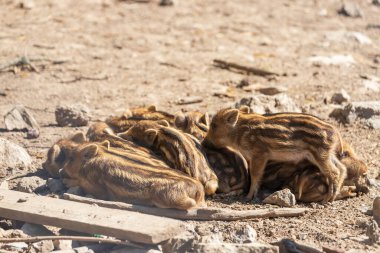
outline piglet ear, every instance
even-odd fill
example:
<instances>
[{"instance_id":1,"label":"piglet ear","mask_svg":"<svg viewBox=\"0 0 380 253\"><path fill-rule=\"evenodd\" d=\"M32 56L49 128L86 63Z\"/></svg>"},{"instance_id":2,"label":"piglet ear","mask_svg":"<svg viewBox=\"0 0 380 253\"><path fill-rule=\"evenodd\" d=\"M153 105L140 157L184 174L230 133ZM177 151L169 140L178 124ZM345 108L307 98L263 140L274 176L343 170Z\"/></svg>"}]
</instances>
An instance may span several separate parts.
<instances>
[{"instance_id":1,"label":"piglet ear","mask_svg":"<svg viewBox=\"0 0 380 253\"><path fill-rule=\"evenodd\" d=\"M239 111L243 113L250 113L250 107L246 106L247 105L242 105L241 107L240 105Z\"/></svg>"},{"instance_id":2,"label":"piglet ear","mask_svg":"<svg viewBox=\"0 0 380 253\"><path fill-rule=\"evenodd\" d=\"M200 122L204 124L208 127L210 124L210 118L207 112L200 118Z\"/></svg>"},{"instance_id":3,"label":"piglet ear","mask_svg":"<svg viewBox=\"0 0 380 253\"><path fill-rule=\"evenodd\" d=\"M186 127L188 123L187 118L182 112L179 112L175 114L174 123L174 125L178 128L184 128Z\"/></svg>"},{"instance_id":4,"label":"piglet ear","mask_svg":"<svg viewBox=\"0 0 380 253\"><path fill-rule=\"evenodd\" d=\"M156 121L157 124L162 126L169 127L170 126L168 121L166 120L160 120Z\"/></svg>"},{"instance_id":5,"label":"piglet ear","mask_svg":"<svg viewBox=\"0 0 380 253\"><path fill-rule=\"evenodd\" d=\"M233 109L226 111L224 115L225 117L226 123L230 125L231 126L235 126L238 120L239 114L239 110L237 109Z\"/></svg>"},{"instance_id":6,"label":"piglet ear","mask_svg":"<svg viewBox=\"0 0 380 253\"><path fill-rule=\"evenodd\" d=\"M52 160L55 160L59 155L61 151L60 147L56 144L55 143L52 147L52 154L51 152L52 156Z\"/></svg>"},{"instance_id":7,"label":"piglet ear","mask_svg":"<svg viewBox=\"0 0 380 253\"><path fill-rule=\"evenodd\" d=\"M151 105L147 107L147 110L150 112L156 112L157 110L155 105Z\"/></svg>"},{"instance_id":8,"label":"piglet ear","mask_svg":"<svg viewBox=\"0 0 380 253\"><path fill-rule=\"evenodd\" d=\"M76 143L81 143L86 142L86 138L83 132L79 132L75 134L69 139L72 141Z\"/></svg>"},{"instance_id":9,"label":"piglet ear","mask_svg":"<svg viewBox=\"0 0 380 253\"><path fill-rule=\"evenodd\" d=\"M158 135L158 130L156 129L149 129L145 131L145 140L147 144L147 145L152 146Z\"/></svg>"},{"instance_id":10,"label":"piglet ear","mask_svg":"<svg viewBox=\"0 0 380 253\"><path fill-rule=\"evenodd\" d=\"M86 146L85 146L81 151L86 158L90 158L95 156L98 153L99 149L97 145L95 144L90 144Z\"/></svg>"},{"instance_id":11,"label":"piglet ear","mask_svg":"<svg viewBox=\"0 0 380 253\"><path fill-rule=\"evenodd\" d=\"M104 147L108 150L109 150L110 146L110 141L108 140L106 140L100 143L100 145Z\"/></svg>"},{"instance_id":12,"label":"piglet ear","mask_svg":"<svg viewBox=\"0 0 380 253\"><path fill-rule=\"evenodd\" d=\"M133 116L132 112L130 111L132 110L127 109L123 114L121 117L121 119L125 119L124 120L129 118Z\"/></svg>"},{"instance_id":13,"label":"piglet ear","mask_svg":"<svg viewBox=\"0 0 380 253\"><path fill-rule=\"evenodd\" d=\"M123 139L127 140L131 140L131 138L128 132L129 130L126 131L121 133L116 134L118 135L117 136Z\"/></svg>"}]
</instances>

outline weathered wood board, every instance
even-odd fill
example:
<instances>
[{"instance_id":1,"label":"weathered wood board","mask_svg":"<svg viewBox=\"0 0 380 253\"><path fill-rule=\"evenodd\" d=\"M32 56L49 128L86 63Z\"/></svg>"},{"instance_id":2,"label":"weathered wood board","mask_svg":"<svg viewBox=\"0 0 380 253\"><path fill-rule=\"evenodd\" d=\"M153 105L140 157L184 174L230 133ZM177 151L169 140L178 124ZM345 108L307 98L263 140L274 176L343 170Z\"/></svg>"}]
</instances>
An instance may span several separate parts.
<instances>
[{"instance_id":1,"label":"weathered wood board","mask_svg":"<svg viewBox=\"0 0 380 253\"><path fill-rule=\"evenodd\" d=\"M156 244L168 239L184 231L184 223L178 220L134 212L107 208L94 205L41 196L9 190L0 190L0 217L40 224L49 225L92 234L101 234L140 243L152 244Z\"/></svg>"}]
</instances>

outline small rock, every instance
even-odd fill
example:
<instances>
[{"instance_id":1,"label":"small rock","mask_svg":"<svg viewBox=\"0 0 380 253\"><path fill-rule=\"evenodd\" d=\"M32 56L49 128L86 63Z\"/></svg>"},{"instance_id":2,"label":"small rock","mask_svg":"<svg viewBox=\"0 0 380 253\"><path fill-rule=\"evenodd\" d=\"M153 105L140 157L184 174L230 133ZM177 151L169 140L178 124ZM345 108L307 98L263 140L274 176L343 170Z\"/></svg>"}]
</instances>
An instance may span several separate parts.
<instances>
[{"instance_id":1,"label":"small rock","mask_svg":"<svg viewBox=\"0 0 380 253\"><path fill-rule=\"evenodd\" d=\"M375 118L368 119L366 123L367 126L371 129L376 129L376 130L380 129L380 117L373 117Z\"/></svg>"},{"instance_id":2,"label":"small rock","mask_svg":"<svg viewBox=\"0 0 380 253\"><path fill-rule=\"evenodd\" d=\"M5 139L0 138L0 169L15 168L24 168L30 166L32 162L32 159L26 150L16 144L9 141Z\"/></svg>"},{"instance_id":3,"label":"small rock","mask_svg":"<svg viewBox=\"0 0 380 253\"><path fill-rule=\"evenodd\" d=\"M160 6L173 6L174 5L174 1L172 0L160 0L159 5Z\"/></svg>"},{"instance_id":4,"label":"small rock","mask_svg":"<svg viewBox=\"0 0 380 253\"><path fill-rule=\"evenodd\" d=\"M373 204L373 208L372 211L374 220L380 225L380 197L376 197L374 200Z\"/></svg>"},{"instance_id":5,"label":"small rock","mask_svg":"<svg viewBox=\"0 0 380 253\"><path fill-rule=\"evenodd\" d=\"M35 4L33 0L23 0L19 3L19 7L23 9L31 9L35 7Z\"/></svg>"},{"instance_id":6,"label":"small rock","mask_svg":"<svg viewBox=\"0 0 380 253\"><path fill-rule=\"evenodd\" d=\"M263 203L270 204L272 204L284 207L291 207L295 205L296 204L296 200L294 194L288 189L283 189L283 190L275 192L263 200Z\"/></svg>"},{"instance_id":7,"label":"small rock","mask_svg":"<svg viewBox=\"0 0 380 253\"><path fill-rule=\"evenodd\" d=\"M5 180L1 182L0 185L0 189L8 190L9 188L9 186L8 181Z\"/></svg>"},{"instance_id":8,"label":"small rock","mask_svg":"<svg viewBox=\"0 0 380 253\"><path fill-rule=\"evenodd\" d=\"M73 241L71 240L55 240L53 241L54 247L57 250L69 250L73 248Z\"/></svg>"},{"instance_id":9,"label":"small rock","mask_svg":"<svg viewBox=\"0 0 380 253\"><path fill-rule=\"evenodd\" d=\"M351 55L334 55L332 56L317 56L309 57L308 59L312 64L316 66L327 65L346 65L346 66L355 64L356 63L354 59Z\"/></svg>"},{"instance_id":10,"label":"small rock","mask_svg":"<svg viewBox=\"0 0 380 253\"><path fill-rule=\"evenodd\" d=\"M363 17L363 13L356 3L349 1L345 1L343 4L343 5L339 11L337 12L340 14L345 16L357 18L358 17Z\"/></svg>"},{"instance_id":11,"label":"small rock","mask_svg":"<svg viewBox=\"0 0 380 253\"><path fill-rule=\"evenodd\" d=\"M349 43L353 41L364 45L372 44L372 40L367 36L364 34L360 32L352 31L339 30L337 31L329 31L325 33L325 37L330 41L332 41L342 43Z\"/></svg>"},{"instance_id":12,"label":"small rock","mask_svg":"<svg viewBox=\"0 0 380 253\"><path fill-rule=\"evenodd\" d=\"M180 235L174 237L164 242L161 246L162 246L162 250L164 253L181 252L188 252L193 249L193 244L195 236L197 236L195 232L190 231L186 231L186 232Z\"/></svg>"},{"instance_id":13,"label":"small rock","mask_svg":"<svg viewBox=\"0 0 380 253\"><path fill-rule=\"evenodd\" d=\"M367 229L366 234L367 235L370 242L370 243L374 244L375 243L379 243L380 241L380 230L377 222L373 221L372 221L367 225Z\"/></svg>"},{"instance_id":14,"label":"small rock","mask_svg":"<svg viewBox=\"0 0 380 253\"><path fill-rule=\"evenodd\" d=\"M292 99L285 94L281 93L273 96L260 95L249 97L243 98L235 104L235 108L239 108L244 105L250 107L251 112L262 114L268 113L291 112L301 112L301 110L295 103Z\"/></svg>"},{"instance_id":15,"label":"small rock","mask_svg":"<svg viewBox=\"0 0 380 253\"><path fill-rule=\"evenodd\" d=\"M223 236L219 233L215 233L213 234L202 236L197 236L196 239L197 243L203 243L218 244L223 242Z\"/></svg>"},{"instance_id":16,"label":"small rock","mask_svg":"<svg viewBox=\"0 0 380 253\"><path fill-rule=\"evenodd\" d=\"M25 234L24 234L22 230L16 229L8 229L10 230L5 230L3 233L3 237L6 238L24 238L29 237Z\"/></svg>"},{"instance_id":17,"label":"small rock","mask_svg":"<svg viewBox=\"0 0 380 253\"><path fill-rule=\"evenodd\" d=\"M375 80L363 80L363 84L365 89L369 91L376 92L380 92L380 83Z\"/></svg>"},{"instance_id":18,"label":"small rock","mask_svg":"<svg viewBox=\"0 0 380 253\"><path fill-rule=\"evenodd\" d=\"M50 191L54 193L60 192L64 190L65 188L65 186L62 181L63 180L50 178L47 181L47 185Z\"/></svg>"},{"instance_id":19,"label":"small rock","mask_svg":"<svg viewBox=\"0 0 380 253\"><path fill-rule=\"evenodd\" d=\"M342 109L334 109L329 116L334 118L340 122L345 123L351 123L357 120L361 120L368 125L372 123L376 128L377 121L380 117L380 101L364 101L360 102L352 102L347 105ZM368 122L368 118L372 120L372 122Z\"/></svg>"},{"instance_id":20,"label":"small rock","mask_svg":"<svg viewBox=\"0 0 380 253\"><path fill-rule=\"evenodd\" d=\"M26 138L29 139L33 139L38 138L40 134L38 129L29 129L27 132Z\"/></svg>"},{"instance_id":21,"label":"small rock","mask_svg":"<svg viewBox=\"0 0 380 253\"><path fill-rule=\"evenodd\" d=\"M333 94L333 96L332 96L330 101L332 102L330 103L338 104L342 104L342 103L350 101L350 97L347 92L343 89L340 90L342 91Z\"/></svg>"},{"instance_id":22,"label":"small rock","mask_svg":"<svg viewBox=\"0 0 380 253\"><path fill-rule=\"evenodd\" d=\"M12 228L13 226L12 221L8 219L0 219L0 228L3 229L8 230Z\"/></svg>"},{"instance_id":23,"label":"small rock","mask_svg":"<svg viewBox=\"0 0 380 253\"><path fill-rule=\"evenodd\" d=\"M301 233L299 234L298 235L298 239L301 240L305 240L307 237L307 233Z\"/></svg>"},{"instance_id":24,"label":"small rock","mask_svg":"<svg viewBox=\"0 0 380 253\"><path fill-rule=\"evenodd\" d=\"M246 225L244 226L233 233L232 237L233 239L233 243L251 243L256 242L257 237L257 233L255 229L253 229L250 225Z\"/></svg>"},{"instance_id":25,"label":"small rock","mask_svg":"<svg viewBox=\"0 0 380 253\"><path fill-rule=\"evenodd\" d=\"M30 236L47 236L54 235L53 232L52 232L44 226L42 225L29 223L25 223L21 228L22 231L26 234Z\"/></svg>"},{"instance_id":26,"label":"small rock","mask_svg":"<svg viewBox=\"0 0 380 253\"><path fill-rule=\"evenodd\" d=\"M259 87L254 89L256 90L254 91L260 92L262 94L266 95L271 96L281 93L285 92L287 90L283 87Z\"/></svg>"},{"instance_id":27,"label":"small rock","mask_svg":"<svg viewBox=\"0 0 380 253\"><path fill-rule=\"evenodd\" d=\"M39 129L39 125L38 124L32 115L28 112L24 106L20 105L19 105L17 106L16 106L4 116L4 120L5 124L7 130L11 131L14 130L25 131L29 129Z\"/></svg>"},{"instance_id":28,"label":"small rock","mask_svg":"<svg viewBox=\"0 0 380 253\"><path fill-rule=\"evenodd\" d=\"M29 177L24 177L19 180L14 190L28 193L32 193L33 192L38 188L45 185L46 184L46 180L36 176L33 176Z\"/></svg>"},{"instance_id":29,"label":"small rock","mask_svg":"<svg viewBox=\"0 0 380 253\"><path fill-rule=\"evenodd\" d=\"M12 243L8 243L6 244L6 248L13 250L17 250L17 252L25 252L28 248L28 244L27 244L23 242L16 242Z\"/></svg>"},{"instance_id":30,"label":"small rock","mask_svg":"<svg viewBox=\"0 0 380 253\"><path fill-rule=\"evenodd\" d=\"M82 105L78 104L79 105L67 106L58 106L55 111L56 122L57 122L59 126L68 126L75 127L86 126L88 123L90 119L89 113L89 109L86 107Z\"/></svg>"},{"instance_id":31,"label":"small rock","mask_svg":"<svg viewBox=\"0 0 380 253\"><path fill-rule=\"evenodd\" d=\"M46 240L38 242L32 244L33 248L34 248L40 253L49 253L53 251L54 249L54 245L52 241L53 240Z\"/></svg>"},{"instance_id":32,"label":"small rock","mask_svg":"<svg viewBox=\"0 0 380 253\"><path fill-rule=\"evenodd\" d=\"M243 78L236 87L239 88L243 88L251 85L251 83L249 79L247 78Z\"/></svg>"},{"instance_id":33,"label":"small rock","mask_svg":"<svg viewBox=\"0 0 380 253\"><path fill-rule=\"evenodd\" d=\"M349 32L345 35L350 39L352 39L356 41L360 44L372 44L372 40L367 36L362 33L358 32Z\"/></svg>"}]
</instances>

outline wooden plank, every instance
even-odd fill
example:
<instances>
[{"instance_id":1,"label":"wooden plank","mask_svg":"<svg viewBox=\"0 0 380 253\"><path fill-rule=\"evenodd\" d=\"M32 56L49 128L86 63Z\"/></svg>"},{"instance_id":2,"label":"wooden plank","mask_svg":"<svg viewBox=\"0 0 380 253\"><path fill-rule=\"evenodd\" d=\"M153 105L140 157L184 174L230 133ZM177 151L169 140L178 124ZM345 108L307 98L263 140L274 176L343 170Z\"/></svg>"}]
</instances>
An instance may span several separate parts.
<instances>
[{"instance_id":1,"label":"wooden plank","mask_svg":"<svg viewBox=\"0 0 380 253\"><path fill-rule=\"evenodd\" d=\"M92 234L101 234L140 243L153 244L157 244L174 236L184 231L184 222L168 218L128 211L107 208L89 204L75 202L8 190L0 190L0 216L5 218L40 224L49 225Z\"/></svg>"},{"instance_id":2,"label":"wooden plank","mask_svg":"<svg viewBox=\"0 0 380 253\"><path fill-rule=\"evenodd\" d=\"M250 210L235 210L223 208L215 208L211 207L192 209L187 211L172 209L166 209L137 205L121 202L106 201L102 200L83 197L66 193L64 193L63 197L68 200L91 204L95 204L99 206L118 209L138 212L183 220L201 220L208 221L212 220L231 221L260 218L290 217L303 216L308 209L306 208L274 208Z\"/></svg>"}]
</instances>

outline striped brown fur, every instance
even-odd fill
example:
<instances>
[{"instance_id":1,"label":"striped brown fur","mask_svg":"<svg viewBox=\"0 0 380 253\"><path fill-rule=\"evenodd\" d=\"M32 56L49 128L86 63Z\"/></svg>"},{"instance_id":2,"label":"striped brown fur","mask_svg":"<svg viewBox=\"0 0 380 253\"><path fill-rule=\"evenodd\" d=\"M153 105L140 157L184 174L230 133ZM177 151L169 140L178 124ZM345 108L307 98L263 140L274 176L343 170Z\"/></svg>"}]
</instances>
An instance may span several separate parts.
<instances>
[{"instance_id":1,"label":"striped brown fur","mask_svg":"<svg viewBox=\"0 0 380 253\"><path fill-rule=\"evenodd\" d=\"M307 161L303 161L297 165L290 163L275 163L271 162L267 165L263 179L262 185L267 188L274 190L277 190L281 188L290 188L296 195L297 200L308 202L318 202L323 200L328 192L328 184L324 175L320 172L316 166ZM368 187L366 184L366 179L367 167L364 162L359 159L351 147L347 142L343 141L343 155L338 156L339 160L344 164L347 169L347 173L343 183L343 185L338 194L336 199L355 196L360 192L368 193Z\"/></svg>"},{"instance_id":2,"label":"striped brown fur","mask_svg":"<svg viewBox=\"0 0 380 253\"><path fill-rule=\"evenodd\" d=\"M216 148L202 147L208 159L210 165L213 170L217 176L219 184L218 191L220 193L240 194L248 190L249 185L248 178L248 167L246 162L244 158L241 154L233 151L227 148Z\"/></svg>"},{"instance_id":3,"label":"striped brown fur","mask_svg":"<svg viewBox=\"0 0 380 253\"><path fill-rule=\"evenodd\" d=\"M97 122L89 127L86 135L89 141L96 142L110 141L110 146L114 148L120 149L120 151L127 151L128 155L133 154L138 155L142 160L143 158L144 163L149 164L153 166L158 166L170 168L168 166L162 159L149 149L139 145L136 145L134 142L126 140L116 135L112 129L106 123L102 122Z\"/></svg>"},{"instance_id":4,"label":"striped brown fur","mask_svg":"<svg viewBox=\"0 0 380 253\"><path fill-rule=\"evenodd\" d=\"M198 111L189 111L191 112L181 113L177 113L175 116L174 122L174 126L184 132L192 135L200 141L202 141L205 137L209 128L209 117L207 113L204 114Z\"/></svg>"},{"instance_id":5,"label":"striped brown fur","mask_svg":"<svg viewBox=\"0 0 380 253\"><path fill-rule=\"evenodd\" d=\"M124 201L134 203L149 205L153 205L163 208L174 208L187 210L204 204L204 193L203 186L197 181L180 172L164 167L151 166L138 161L144 160L131 153L128 157L128 152L109 147L109 143L106 141L101 144L97 143L83 143L75 146L67 155L63 167L63 171L66 176L65 181L70 186L76 185L81 187L87 194L91 194L98 198L109 200ZM66 149L65 145L74 145L68 140L60 145L60 149Z\"/></svg>"},{"instance_id":6,"label":"striped brown fur","mask_svg":"<svg viewBox=\"0 0 380 253\"><path fill-rule=\"evenodd\" d=\"M306 160L316 165L323 174L328 179L329 185L329 189L325 201L333 201L337 195L346 175L346 168L338 159L336 155L336 149L342 154L342 143L340 135L336 128L329 124L311 115L294 113L284 113L268 115L261 115L252 113L242 112L237 109L222 109L214 116L210 125L210 129L206 137L205 142L216 147L229 147L240 152L249 163L249 170L251 181L250 189L247 198L250 199L257 195L267 162L270 160L281 162L291 162L296 164L303 160Z\"/></svg>"},{"instance_id":7,"label":"striped brown fur","mask_svg":"<svg viewBox=\"0 0 380 253\"><path fill-rule=\"evenodd\" d=\"M165 120L172 124L173 126L174 122L174 115L163 111L158 111L154 105L144 107L140 107L128 110L121 116L116 116L110 117L106 119L106 123L117 133L124 132L137 123L143 120L151 120L155 121L160 120Z\"/></svg>"},{"instance_id":8,"label":"striped brown fur","mask_svg":"<svg viewBox=\"0 0 380 253\"><path fill-rule=\"evenodd\" d=\"M152 121L141 121L124 133L118 135L126 139L130 139L148 147L152 148L160 153L172 167L183 172L200 181L204 185L206 194L210 195L214 194L218 186L218 181L216 175L211 169L199 143L195 138L174 128L170 127L168 123L160 122L162 124Z\"/></svg>"}]
</instances>

